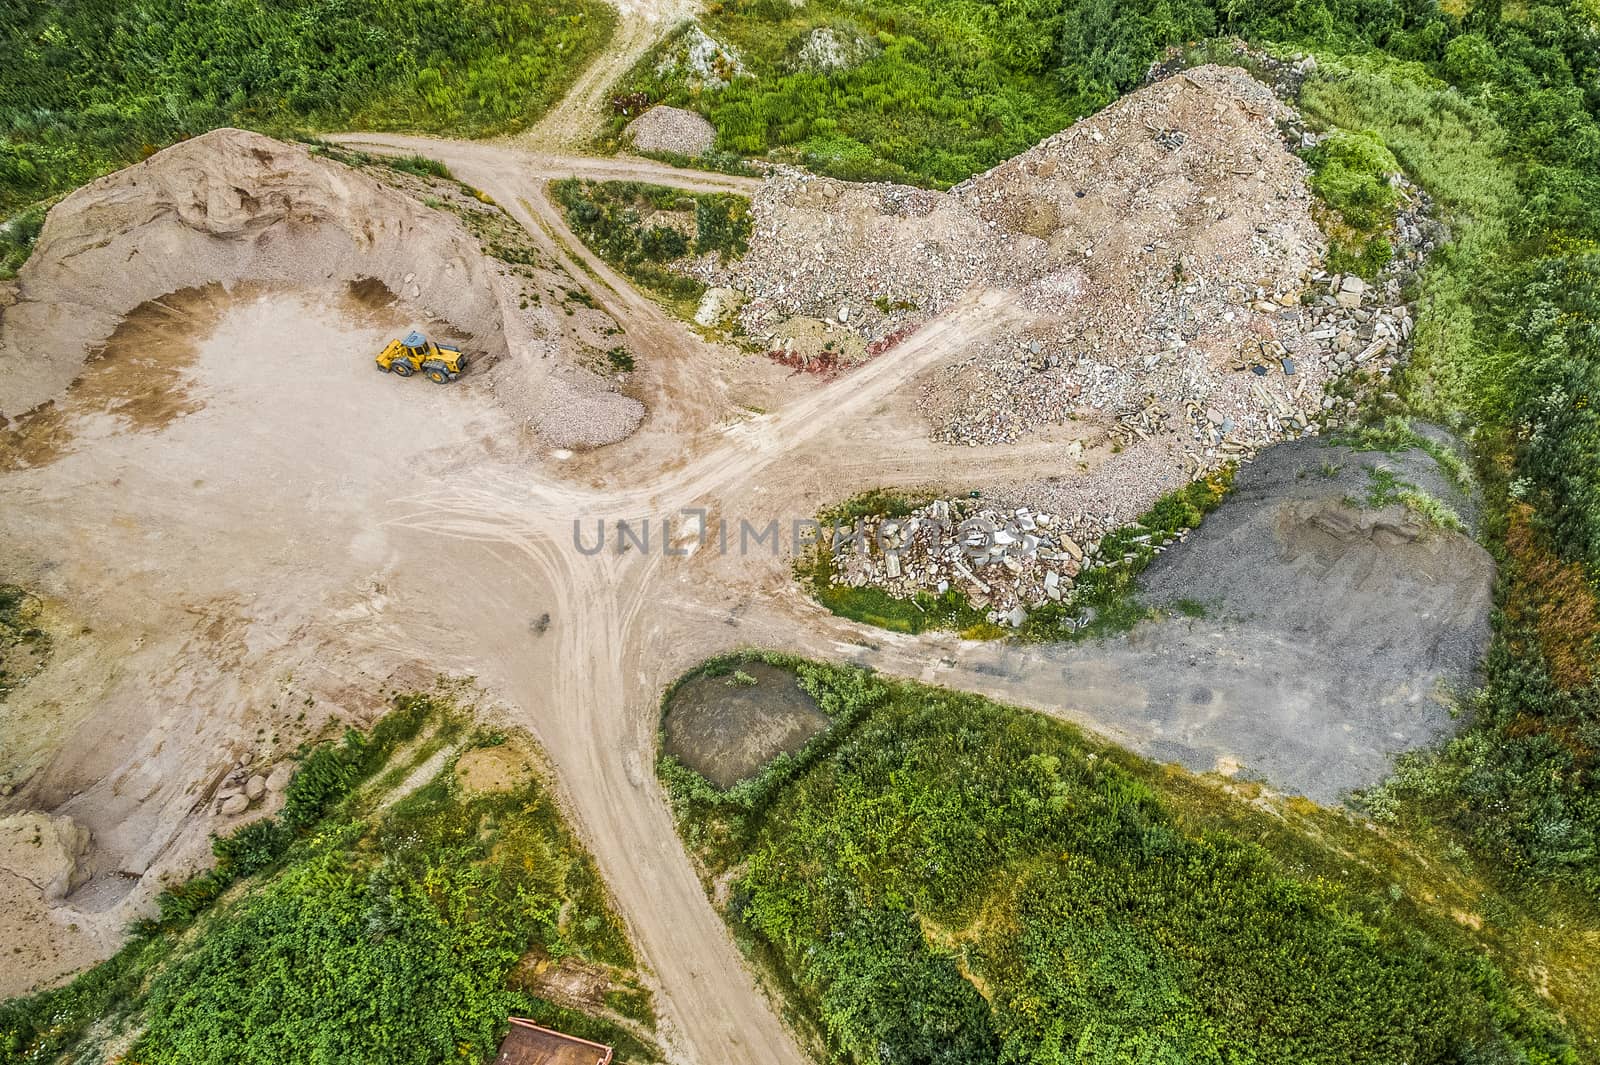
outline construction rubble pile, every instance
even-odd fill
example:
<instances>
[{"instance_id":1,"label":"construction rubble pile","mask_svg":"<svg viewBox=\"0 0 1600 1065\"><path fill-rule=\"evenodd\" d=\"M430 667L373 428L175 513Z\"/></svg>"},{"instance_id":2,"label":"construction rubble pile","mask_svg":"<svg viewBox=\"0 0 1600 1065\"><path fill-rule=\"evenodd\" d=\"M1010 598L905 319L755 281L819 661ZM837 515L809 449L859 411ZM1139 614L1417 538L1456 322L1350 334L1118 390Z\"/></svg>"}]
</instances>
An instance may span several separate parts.
<instances>
[{"instance_id":1,"label":"construction rubble pile","mask_svg":"<svg viewBox=\"0 0 1600 1065\"><path fill-rule=\"evenodd\" d=\"M772 178L756 203L751 253L713 279L747 296L738 313L747 335L767 341L771 356L798 369L832 370L883 353L974 286L1011 292L1025 315L920 381L919 403L936 440L962 446L1009 444L1041 431L1061 438L1074 475L1044 481L1003 516L1042 546L1037 558L1004 551L988 565L956 567L959 543L929 536L919 513L901 556L837 554L837 580L905 595L959 587L1000 621L1064 594L1082 562L1069 545L1091 557L1105 531L1132 521L1160 496L1226 463L1249 460L1262 446L1337 426L1356 401L1335 396L1334 381L1357 370L1380 388L1414 327L1400 279L1434 246L1425 197L1401 180L1402 208L1391 236L1397 258L1378 285L1320 269L1327 241L1314 219L1305 163L1289 148L1316 142L1295 112L1241 69L1203 66L1171 75L945 194L885 185L860 186L787 172ZM807 322L809 349L796 350L793 322Z\"/></svg>"},{"instance_id":2,"label":"construction rubble pile","mask_svg":"<svg viewBox=\"0 0 1600 1065\"><path fill-rule=\"evenodd\" d=\"M962 593L973 607L987 611L990 621L1018 626L1026 620L1028 608L1049 601L1061 601L1099 548L1106 529L1096 517L1080 514L1070 517L1032 511L1025 507L1002 510L961 500L937 500L901 518L870 517L837 529L833 545L836 583L854 587L875 586L899 598L912 598L918 593L941 595L952 588Z\"/></svg>"},{"instance_id":3,"label":"construction rubble pile","mask_svg":"<svg viewBox=\"0 0 1600 1065\"><path fill-rule=\"evenodd\" d=\"M775 167L752 206L753 224L748 254L727 264L708 263L695 275L710 285L735 289L746 296L738 315L745 334L767 343L773 356L789 363L797 358L802 369L816 358L836 369L867 357L869 345L883 351L882 341L943 311L978 279L993 242L985 227L945 193L888 184L858 184L822 178L786 167Z\"/></svg>"}]
</instances>

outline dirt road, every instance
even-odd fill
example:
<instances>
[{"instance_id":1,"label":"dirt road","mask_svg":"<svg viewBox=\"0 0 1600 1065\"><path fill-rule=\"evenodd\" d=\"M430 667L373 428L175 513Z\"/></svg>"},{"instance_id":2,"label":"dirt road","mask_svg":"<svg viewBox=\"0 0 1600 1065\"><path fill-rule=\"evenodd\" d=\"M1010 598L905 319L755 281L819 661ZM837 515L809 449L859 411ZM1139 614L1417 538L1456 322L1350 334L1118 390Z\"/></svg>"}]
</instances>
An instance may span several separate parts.
<instances>
[{"instance_id":1,"label":"dirt road","mask_svg":"<svg viewBox=\"0 0 1600 1065\"><path fill-rule=\"evenodd\" d=\"M692 14L698 5L694 0L620 0L615 4L620 15L615 35L607 44L604 53L585 69L563 99L529 129L506 139L511 145L541 149L563 148L580 151L589 147L603 129L609 93L644 54L666 34Z\"/></svg>"},{"instance_id":2,"label":"dirt road","mask_svg":"<svg viewBox=\"0 0 1600 1065\"><path fill-rule=\"evenodd\" d=\"M674 675L708 655L749 642L782 647L999 695L1103 729L1134 748L1163 757L1176 729L1188 750L1244 761L1263 732L1272 740L1274 781L1296 791L1306 765L1328 761L1302 716L1332 703L1334 718L1361 721L1359 778L1379 772L1385 752L1427 740L1426 727L1385 738L1382 720L1316 662L1262 674L1271 653L1250 647L1207 672L1208 710L1156 719L1150 692L1181 682L1196 647L1219 637L1201 629L1062 652L888 636L828 616L794 589L780 545L725 551L684 538L686 509L786 529L827 502L868 486L1075 468L1048 442L982 452L933 444L908 430L908 380L979 342L1019 312L1004 296L976 291L887 355L836 381L799 387L759 359L739 367L614 274L575 240L541 188L554 176L626 177L707 189L750 190L750 180L678 170L642 160L604 159L419 138L343 137L353 147L431 155L502 204L617 318L648 353L650 417L633 439L583 456L557 456L517 434L468 378L448 390L373 374L366 356L397 323L357 312L326 292L253 292L225 299L195 318L193 350L177 362L169 392L186 400L149 424L130 425L109 401L66 406L74 441L58 459L0 475L0 536L16 553L13 578L42 589L85 630L63 642L57 661L9 704L0 739L39 751L27 798L81 819L101 841L100 872L161 870L167 855L204 845L202 752L293 746L299 716L370 704L382 685L426 684L437 671L475 675L549 750L567 803L659 987L658 1003L674 1060L702 1065L796 1065L807 1060L760 991L696 878L653 773L658 695ZM615 550L616 521L649 522L649 549ZM750 414L746 385L786 397L766 414ZM598 520L609 530L605 549L591 554L574 541L575 522L592 545ZM45 750L75 730L98 740L49 758ZM282 350L299 352L301 373L275 374ZM542 636L530 622L546 612L554 621ZM1259 712L1281 702L1302 715Z\"/></svg>"}]
</instances>

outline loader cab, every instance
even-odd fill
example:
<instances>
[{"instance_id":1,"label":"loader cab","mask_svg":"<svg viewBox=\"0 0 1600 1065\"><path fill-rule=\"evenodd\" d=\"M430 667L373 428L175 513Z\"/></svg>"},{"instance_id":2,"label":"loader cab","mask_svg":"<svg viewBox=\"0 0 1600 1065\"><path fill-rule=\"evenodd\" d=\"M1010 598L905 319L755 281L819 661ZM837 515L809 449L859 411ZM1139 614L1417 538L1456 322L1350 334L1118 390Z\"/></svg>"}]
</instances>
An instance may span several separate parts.
<instances>
[{"instance_id":1,"label":"loader cab","mask_svg":"<svg viewBox=\"0 0 1600 1065\"><path fill-rule=\"evenodd\" d=\"M413 360L415 365L420 365L421 362L430 357L430 349L434 348L429 340L420 332L413 330L400 342L407 350L406 354Z\"/></svg>"}]
</instances>

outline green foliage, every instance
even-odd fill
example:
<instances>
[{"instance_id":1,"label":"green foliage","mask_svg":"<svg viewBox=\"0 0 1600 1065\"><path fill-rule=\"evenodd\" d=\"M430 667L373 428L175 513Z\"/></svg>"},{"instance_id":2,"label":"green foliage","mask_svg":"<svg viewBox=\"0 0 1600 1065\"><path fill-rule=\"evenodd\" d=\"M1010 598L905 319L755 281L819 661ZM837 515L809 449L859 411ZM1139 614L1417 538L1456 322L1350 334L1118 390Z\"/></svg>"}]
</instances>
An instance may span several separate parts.
<instances>
[{"instance_id":1,"label":"green foliage","mask_svg":"<svg viewBox=\"0 0 1600 1065\"><path fill-rule=\"evenodd\" d=\"M1498 873L1526 885L1571 885L1593 898L1600 898L1600 721L1600 683L1569 687L1555 683L1541 658L1529 650L1528 632L1514 632L1496 642L1486 667L1489 682L1469 701L1474 726L1439 752L1418 753L1403 760L1396 778L1368 800L1388 817L1395 817L1397 799L1413 799L1425 812L1462 830Z\"/></svg>"},{"instance_id":2,"label":"green foliage","mask_svg":"<svg viewBox=\"0 0 1600 1065\"><path fill-rule=\"evenodd\" d=\"M1399 163L1374 132L1351 133L1337 129L1307 155L1312 169L1311 188L1351 226L1359 230L1370 231L1390 224L1397 195L1388 179L1399 172Z\"/></svg>"},{"instance_id":3,"label":"green foliage","mask_svg":"<svg viewBox=\"0 0 1600 1065\"><path fill-rule=\"evenodd\" d=\"M744 197L732 194L698 194L696 198L696 227L695 254L717 253L721 257L738 257L747 250L751 226L749 214L749 201Z\"/></svg>"},{"instance_id":4,"label":"green foliage","mask_svg":"<svg viewBox=\"0 0 1600 1065\"><path fill-rule=\"evenodd\" d=\"M713 151L697 156L690 156L665 150L636 150L636 154L685 169L697 169L739 176L759 176L759 172L746 161L744 157L735 153Z\"/></svg>"},{"instance_id":5,"label":"green foliage","mask_svg":"<svg viewBox=\"0 0 1600 1065\"><path fill-rule=\"evenodd\" d=\"M868 489L818 513L817 522L825 528L873 517L897 518L907 516L937 499L939 492L929 489L885 488Z\"/></svg>"},{"instance_id":6,"label":"green foliage","mask_svg":"<svg viewBox=\"0 0 1600 1065\"><path fill-rule=\"evenodd\" d=\"M430 727L430 738L456 739L461 730L448 705L429 695L407 695L365 736L355 733L310 751L291 782L284 812L213 841L216 868L162 893L160 921L143 922L123 951L60 989L0 1005L0 1049L6 1061L46 1061L71 1048L92 1022L136 1013L144 1029L129 1059L143 1062L302 1061L439 1062L488 1059L508 1012L524 1011L582 1022L583 1031L634 1049L621 1060L649 1060L655 1052L624 1032L530 997L507 980L513 968L529 949L614 968L630 994L633 956L595 871L564 824L552 796L535 780L503 793L460 795L451 764L424 788L375 817L364 817L351 798L381 774L399 748ZM218 908L224 890L256 875L244 898Z\"/></svg>"},{"instance_id":7,"label":"green foliage","mask_svg":"<svg viewBox=\"0 0 1600 1065\"><path fill-rule=\"evenodd\" d=\"M745 252L751 225L748 199L733 194L695 193L636 182L594 182L568 178L551 184L551 195L562 208L575 233L608 262L638 284L669 301L679 312L689 315L706 287L698 280L668 265L687 255L715 254L733 258Z\"/></svg>"},{"instance_id":8,"label":"green foliage","mask_svg":"<svg viewBox=\"0 0 1600 1065\"><path fill-rule=\"evenodd\" d=\"M95 966L65 985L29 997L0 1001L0 1060L10 1065L38 1065L54 1061L75 1045L94 1022L115 1017L128 1009L147 973L167 955L171 945L162 937L134 936L128 944L106 961Z\"/></svg>"},{"instance_id":9,"label":"green foliage","mask_svg":"<svg viewBox=\"0 0 1600 1065\"><path fill-rule=\"evenodd\" d=\"M619 373L631 372L635 369L636 359L628 348L619 345L611 348L606 353L608 363L613 370Z\"/></svg>"},{"instance_id":10,"label":"green foliage","mask_svg":"<svg viewBox=\"0 0 1600 1065\"><path fill-rule=\"evenodd\" d=\"M1376 808L1403 819L1428 818L1463 833L1495 872L1528 890L1569 887L1600 898L1600 811L1594 802L1597 741L1592 679L1596 631L1592 600L1582 577L1552 582L1562 564L1582 564L1591 583L1600 568L1600 328L1600 97L1592 90L1600 63L1592 14L1578 5L1539 4L1505 18L1486 8L1459 25L1432 17L1384 41L1387 51L1325 63L1302 93L1306 111L1339 127L1372 131L1441 206L1453 239L1434 254L1422 277L1413 353L1399 389L1415 410L1473 429L1493 536L1522 528L1502 552L1501 604L1484 689L1469 701L1470 729L1439 752L1411 758L1389 789L1372 797ZM1527 506L1532 519L1507 522L1506 513Z\"/></svg>"},{"instance_id":11,"label":"green foliage","mask_svg":"<svg viewBox=\"0 0 1600 1065\"><path fill-rule=\"evenodd\" d=\"M4 695L42 666L49 657L53 647L52 637L40 624L43 612L43 603L39 597L18 585L0 583L0 697ZM16 663L21 657L14 652L16 648L28 648L31 668L18 670Z\"/></svg>"},{"instance_id":12,"label":"green foliage","mask_svg":"<svg viewBox=\"0 0 1600 1065\"><path fill-rule=\"evenodd\" d=\"M1135 761L1093 744L1061 722L973 697L873 678L851 668L813 666L803 674L812 693L851 709L755 812L681 782L683 771L666 777L682 827L736 821L731 848L702 854L712 875L735 869L729 915L773 960L840 1062L1351 1062L1578 1061L1561 1025L1482 954L1451 921L1431 919L1382 895L1290 872L1248 840L1187 825Z\"/></svg>"},{"instance_id":13,"label":"green foliage","mask_svg":"<svg viewBox=\"0 0 1600 1065\"><path fill-rule=\"evenodd\" d=\"M0 225L0 281L13 277L30 256L35 242L42 228L48 208L48 204L40 203L20 210Z\"/></svg>"},{"instance_id":14,"label":"green foliage","mask_svg":"<svg viewBox=\"0 0 1600 1065\"><path fill-rule=\"evenodd\" d=\"M1056 641L1096 637L1125 630L1149 616L1149 611L1135 600L1136 577L1157 557L1157 546L1185 531L1198 527L1206 515L1220 505L1230 492L1236 467L1229 465L1160 498L1138 521L1108 533L1090 563L1080 572L1070 593L1058 602L1046 603L1031 612L1019 635L1029 641ZM1079 623L1087 616L1088 624Z\"/></svg>"},{"instance_id":15,"label":"green foliage","mask_svg":"<svg viewBox=\"0 0 1600 1065\"><path fill-rule=\"evenodd\" d=\"M420 155L396 157L385 157L383 161L392 168L420 176L447 179L454 179L447 165L440 161Z\"/></svg>"},{"instance_id":16,"label":"green foliage","mask_svg":"<svg viewBox=\"0 0 1600 1065\"><path fill-rule=\"evenodd\" d=\"M206 931L195 950L175 962L154 979L145 1009L148 1025L132 1054L149 1063L320 1060L423 1063L489 1058L505 1019L519 1001L505 979L523 953L534 947L553 957L585 952L584 917L595 913L605 925L615 920L584 887L586 873L571 881L572 866L583 862L542 789L536 783L504 796L464 801L439 781L368 829L319 833L305 855Z\"/></svg>"},{"instance_id":17,"label":"green foliage","mask_svg":"<svg viewBox=\"0 0 1600 1065\"><path fill-rule=\"evenodd\" d=\"M477 0L423 0L396 6L372 0L199 0L16 0L0 25L0 211L11 211L137 159L157 147L225 125L242 125L270 132L337 127L408 129L479 135L520 127L544 112L609 36L616 16L599 0L561 0L538 4Z\"/></svg>"}]
</instances>

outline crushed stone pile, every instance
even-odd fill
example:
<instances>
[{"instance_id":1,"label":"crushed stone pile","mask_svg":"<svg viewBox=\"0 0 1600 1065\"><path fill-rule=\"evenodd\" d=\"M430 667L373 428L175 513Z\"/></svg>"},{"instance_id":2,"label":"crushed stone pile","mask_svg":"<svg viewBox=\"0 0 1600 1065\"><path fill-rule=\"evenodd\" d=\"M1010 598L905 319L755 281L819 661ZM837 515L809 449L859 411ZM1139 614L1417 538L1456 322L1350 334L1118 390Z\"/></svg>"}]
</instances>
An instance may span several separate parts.
<instances>
[{"instance_id":1,"label":"crushed stone pile","mask_svg":"<svg viewBox=\"0 0 1600 1065\"><path fill-rule=\"evenodd\" d=\"M938 596L954 587L977 609L988 611L988 620L1020 627L1030 608L1047 601L1061 601L1099 547L1106 530L1091 516L1036 512L1027 507L1003 508L960 500L939 499L903 517L867 517L837 531L832 544L834 583L852 587L875 586L906 600L922 592Z\"/></svg>"},{"instance_id":2,"label":"crushed stone pile","mask_svg":"<svg viewBox=\"0 0 1600 1065\"><path fill-rule=\"evenodd\" d=\"M744 293L739 324L777 360L800 370L829 373L885 353L973 286L1009 290L1027 313L1021 322L921 378L916 399L937 441L961 446L1006 445L1043 431L1063 440L1065 457L1082 468L1038 483L1012 503L1078 526L1082 545L1136 519L1155 499L1227 463L1248 461L1263 447L1337 424L1351 400L1334 396L1333 382L1354 372L1382 381L1402 354L1414 324L1396 275L1376 285L1321 269L1328 242L1315 220L1305 164L1289 147L1316 142L1293 110L1242 69L1208 65L1166 76L946 194L891 185L856 185L782 171L756 199L750 254L706 279ZM898 595L940 590L952 573L934 562L951 544L929 545L927 565L903 557L892 575L882 558L838 561L839 581L880 586ZM1001 615L1053 599L1032 567L965 588ZM1413 264L1432 246L1425 197L1400 181L1405 203L1392 236L1399 265ZM1062 566L1051 590L1068 586L1072 575Z\"/></svg>"},{"instance_id":3,"label":"crushed stone pile","mask_svg":"<svg viewBox=\"0 0 1600 1065\"><path fill-rule=\"evenodd\" d=\"M1301 297L1327 245L1311 214L1304 163L1285 148L1277 126L1290 110L1240 69L1205 66L1151 85L946 194L886 184L856 185L789 172L776 175L756 200L750 253L712 279L747 294L739 319L747 334L769 344L774 356L807 369L818 358L829 368L881 354L976 284L1016 291L1033 317L1029 325L942 369L926 384L920 401L938 440L972 445L1015 441L1033 430L1083 418L1189 425L1215 411L1231 432L1252 440L1293 428L1303 400L1319 405L1327 367L1303 336ZM785 321L808 318L859 338L797 353L782 333ZM1294 380L1263 380L1258 367Z\"/></svg>"},{"instance_id":4,"label":"crushed stone pile","mask_svg":"<svg viewBox=\"0 0 1600 1065\"><path fill-rule=\"evenodd\" d=\"M941 440L965 444L1011 442L1035 428L1083 415L1135 420L1136 432L1153 436L1171 419L1180 438L1209 412L1222 415L1212 423L1251 438L1279 434L1308 389L1319 397L1325 368L1300 338L1300 295L1326 248L1313 217L1303 162L1284 147L1276 123L1288 113L1269 90L1240 71L1209 67L1167 78L951 191L982 223L999 250L987 260L983 281L1020 292L1025 307L1039 316L1028 330L943 369L925 389L923 403Z\"/></svg>"},{"instance_id":5,"label":"crushed stone pile","mask_svg":"<svg viewBox=\"0 0 1600 1065\"><path fill-rule=\"evenodd\" d=\"M663 105L653 107L627 124L623 134L638 150L668 152L696 158L710 151L715 141L716 130L707 119L693 111Z\"/></svg>"},{"instance_id":6,"label":"crushed stone pile","mask_svg":"<svg viewBox=\"0 0 1600 1065\"><path fill-rule=\"evenodd\" d=\"M886 351L885 341L907 335L916 325L948 307L980 277L993 242L981 222L946 193L887 184L858 184L814 176L787 168L775 169L752 205L753 224L748 254L728 264L711 264L702 280L746 294L738 317L746 334L771 345L772 352L800 368L831 369ZM796 338L789 322L817 323L804 331L816 336ZM833 355L840 348L855 353L852 359Z\"/></svg>"}]
</instances>

